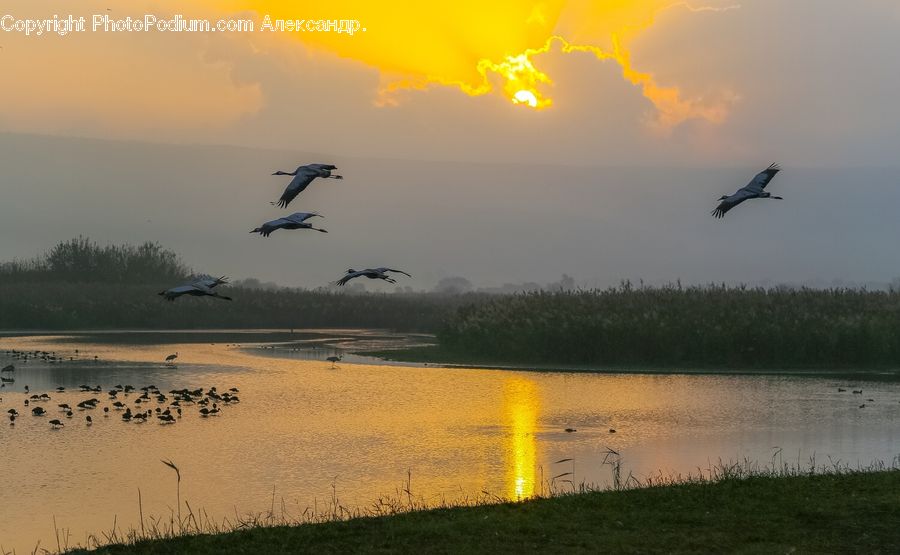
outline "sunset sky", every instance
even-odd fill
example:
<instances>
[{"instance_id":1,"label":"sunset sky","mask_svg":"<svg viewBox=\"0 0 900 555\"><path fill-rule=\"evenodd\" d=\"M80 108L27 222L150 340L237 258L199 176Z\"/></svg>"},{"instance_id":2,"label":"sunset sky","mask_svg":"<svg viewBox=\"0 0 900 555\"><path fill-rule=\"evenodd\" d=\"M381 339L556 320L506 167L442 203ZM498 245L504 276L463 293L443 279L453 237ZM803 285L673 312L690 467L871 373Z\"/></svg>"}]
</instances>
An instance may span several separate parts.
<instances>
[{"instance_id":1,"label":"sunset sky","mask_svg":"<svg viewBox=\"0 0 900 555\"><path fill-rule=\"evenodd\" d=\"M16 20L74 16L106 15L112 18L172 17L253 20L258 27L263 19L358 20L365 29L356 33L255 31L243 33L89 32L35 36L0 31L0 131L10 145L19 134L185 145L231 145L265 150L266 165L258 170L266 203L281 185L266 174L304 162L283 153L315 153L333 161L363 159L650 168L735 168L727 183L703 183L701 218L710 200L744 185L754 172L776 160L789 169L896 168L900 131L900 6L893 0L823 2L815 0L591 1L463 1L441 6L418 2L211 0L108 0L100 1L4 0L0 13ZM9 255L24 256L53 243L48 229L45 236L4 240ZM52 233L83 232L102 240L141 239L135 230L112 233L87 225L69 225ZM826 278L870 279L891 270L863 265L851 271L823 266ZM686 273L676 266L647 269L648 278L673 279ZM782 275L769 269L754 278L797 279L806 275L797 268ZM489 281L516 280L519 272L496 270L482 276ZM689 180L664 186L696 195ZM25 195L8 177L0 186L5 191ZM298 279L272 270L266 277L287 282ZM205 250L199 245L180 250L195 259ZM171 221L169 227L188 229L188 221ZM358 217L361 208L346 204L343 209ZM483 268L481 258L460 272ZM277 217L261 208L253 218ZM633 276L646 270L636 267L621 273ZM421 187L429 187L429 176L420 175ZM454 271L432 267L435 276ZM461 209L483 206L481 198Z\"/></svg>"},{"instance_id":2,"label":"sunset sky","mask_svg":"<svg viewBox=\"0 0 900 555\"><path fill-rule=\"evenodd\" d=\"M893 164L900 120L895 98L900 86L900 59L897 53L900 9L893 0L852 2L709 0L691 3L658 0L454 2L451 9L414 2L213 0L178 1L112 0L97 1L5 0L2 11L21 19L73 15L109 14L113 18L183 15L187 18L294 19L356 19L367 29L352 36L341 33L125 33L93 32L25 37L17 33L0 33L4 86L0 92L0 130L183 143L222 143L404 158L525 160L585 164L741 163L776 157L798 165ZM530 90L550 107L537 111L509 101L517 90Z\"/></svg>"}]
</instances>

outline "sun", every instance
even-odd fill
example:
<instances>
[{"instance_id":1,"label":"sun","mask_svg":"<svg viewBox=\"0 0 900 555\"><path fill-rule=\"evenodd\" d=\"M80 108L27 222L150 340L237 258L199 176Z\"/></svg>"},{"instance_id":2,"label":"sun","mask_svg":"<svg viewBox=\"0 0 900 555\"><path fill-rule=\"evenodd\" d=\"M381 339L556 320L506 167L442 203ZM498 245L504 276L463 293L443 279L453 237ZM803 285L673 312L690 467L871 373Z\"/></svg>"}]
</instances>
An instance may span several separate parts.
<instances>
[{"instance_id":1,"label":"sun","mask_svg":"<svg viewBox=\"0 0 900 555\"><path fill-rule=\"evenodd\" d=\"M527 105L532 108L536 108L538 105L538 100L536 95L532 91L526 90L518 90L514 95L512 100L514 104L523 104Z\"/></svg>"}]
</instances>

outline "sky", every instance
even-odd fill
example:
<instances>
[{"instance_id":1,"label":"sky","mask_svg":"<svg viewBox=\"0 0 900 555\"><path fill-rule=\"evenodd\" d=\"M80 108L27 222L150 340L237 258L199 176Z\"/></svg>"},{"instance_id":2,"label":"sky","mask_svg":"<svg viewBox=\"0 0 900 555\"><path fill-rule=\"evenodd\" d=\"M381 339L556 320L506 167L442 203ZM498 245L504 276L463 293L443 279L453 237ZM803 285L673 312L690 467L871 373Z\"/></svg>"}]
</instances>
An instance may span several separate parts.
<instances>
[{"instance_id":1,"label":"sky","mask_svg":"<svg viewBox=\"0 0 900 555\"><path fill-rule=\"evenodd\" d=\"M104 242L158 240L209 271L314 287L345 268L364 264L408 266L422 289L444 276L464 275L477 284L555 280L564 272L590 283L613 283L619 279L710 281L890 281L900 270L890 259L897 228L878 196L895 197L900 139L900 7L894 0L597 1L460 1L446 7L417 2L210 0L4 0L0 13L7 26L19 20L86 16L89 31L35 36L0 29L0 159L4 169L0 177L0 259L32 255L78 232ZM315 184L290 208L322 210L330 236L228 237L228 225L249 229L282 213L269 206L285 183L269 173L312 161L337 163L347 180ZM144 16L250 20L254 32L90 32L93 14L117 20ZM742 207L720 223L707 217L717 197L743 186L755 172L776 161L786 168L773 184L786 202ZM264 20L356 20L357 33L260 31Z\"/></svg>"}]
</instances>

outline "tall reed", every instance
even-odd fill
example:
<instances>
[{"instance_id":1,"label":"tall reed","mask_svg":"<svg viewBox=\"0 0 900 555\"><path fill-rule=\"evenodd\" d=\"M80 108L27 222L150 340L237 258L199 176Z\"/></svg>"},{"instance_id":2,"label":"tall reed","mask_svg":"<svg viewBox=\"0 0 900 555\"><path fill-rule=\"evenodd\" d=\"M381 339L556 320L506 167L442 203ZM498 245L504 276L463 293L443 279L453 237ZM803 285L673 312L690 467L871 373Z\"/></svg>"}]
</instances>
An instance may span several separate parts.
<instances>
[{"instance_id":1,"label":"tall reed","mask_svg":"<svg viewBox=\"0 0 900 555\"><path fill-rule=\"evenodd\" d=\"M437 335L441 345L447 352L499 362L586 365L633 365L741 367L860 367L900 365L900 292L847 289L826 290L779 288L769 289L712 285L704 287L634 287L627 283L604 291L542 292L500 297L459 309Z\"/></svg>"}]
</instances>

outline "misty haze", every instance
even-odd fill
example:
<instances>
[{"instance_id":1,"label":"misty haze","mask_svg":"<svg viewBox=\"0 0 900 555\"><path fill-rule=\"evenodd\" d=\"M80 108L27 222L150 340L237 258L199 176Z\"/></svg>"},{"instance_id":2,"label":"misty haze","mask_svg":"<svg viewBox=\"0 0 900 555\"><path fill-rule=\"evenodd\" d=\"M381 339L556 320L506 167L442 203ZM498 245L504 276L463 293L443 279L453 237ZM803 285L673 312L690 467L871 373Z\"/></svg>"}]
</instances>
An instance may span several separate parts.
<instances>
[{"instance_id":1,"label":"misty haze","mask_svg":"<svg viewBox=\"0 0 900 555\"><path fill-rule=\"evenodd\" d=\"M884 287L900 274L900 248L893 239L900 231L892 206L900 199L900 168L786 168L775 185L789 202L777 206L747 205L722 222L707 217L718 197L742 187L760 168L735 166L728 168L582 167L347 158L336 155L209 146L174 146L5 134L0 137L0 164L4 169L5 205L12 208L0 222L0 244L7 259L33 257L63 239L82 235L104 243L155 241L178 252L197 270L308 288L324 287L348 267L386 262L415 267L414 279L403 285L430 291L444 278L464 277L477 288L495 288L510 284L558 282L564 273L575 278L578 287L606 287L625 280L662 284L678 280L689 283ZM287 180L269 175L277 169L293 169L297 160L321 158L335 161L347 179L314 183L296 204L322 213L328 236L275 234L269 241L247 232L278 213L261 200L277 200Z\"/></svg>"}]
</instances>

